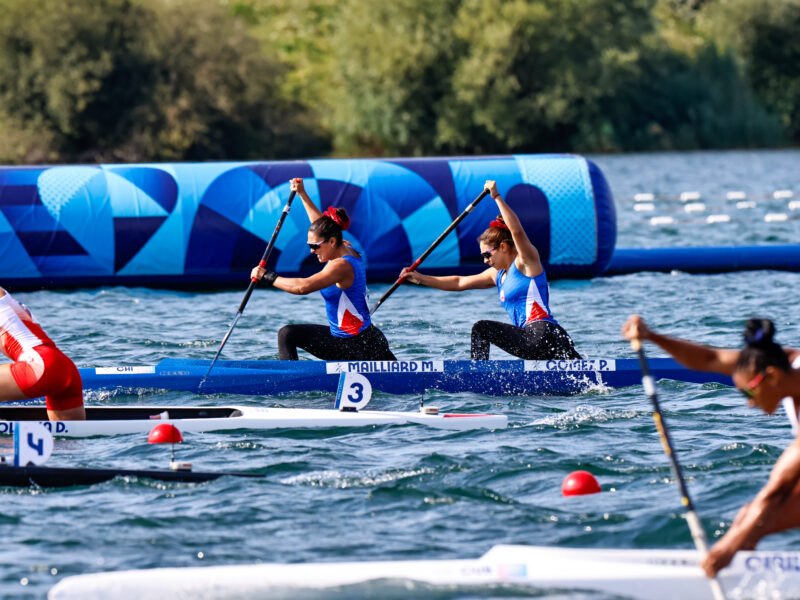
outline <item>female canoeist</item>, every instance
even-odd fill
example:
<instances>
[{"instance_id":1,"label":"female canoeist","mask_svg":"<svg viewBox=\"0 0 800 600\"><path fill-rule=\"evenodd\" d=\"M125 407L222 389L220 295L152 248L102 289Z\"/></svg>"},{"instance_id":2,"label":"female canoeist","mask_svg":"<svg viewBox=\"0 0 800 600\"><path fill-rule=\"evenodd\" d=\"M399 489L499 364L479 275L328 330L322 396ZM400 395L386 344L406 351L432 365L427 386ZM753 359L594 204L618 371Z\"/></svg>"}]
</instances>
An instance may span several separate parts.
<instances>
[{"instance_id":1,"label":"female canoeist","mask_svg":"<svg viewBox=\"0 0 800 600\"><path fill-rule=\"evenodd\" d=\"M514 325L482 319L474 324L471 335L471 359L476 360L489 360L490 343L515 356L529 360L552 359L581 359L570 337L551 315L548 305L549 287L537 248L531 243L517 216L498 193L496 182L489 179L484 185L495 201L501 214L478 239L482 258L489 268L479 274L468 276L431 276L404 269L400 274L410 282L448 291L461 291L471 289L484 289L497 286L500 302L511 317Z\"/></svg>"},{"instance_id":2,"label":"female canoeist","mask_svg":"<svg viewBox=\"0 0 800 600\"><path fill-rule=\"evenodd\" d=\"M325 300L329 326L310 324L295 324L284 326L278 333L279 359L284 360L298 360L297 348L300 348L323 360L396 360L383 333L371 321L368 305L365 270L362 257L342 238L342 231L349 227L350 222L345 209L330 207L323 213L314 204L304 189L302 179L296 178L291 181L291 189L299 194L311 222L307 237L309 248L325 266L320 272L307 278L286 278L258 267L254 268L251 275L268 285L294 294L303 295L319 290Z\"/></svg>"},{"instance_id":3,"label":"female canoeist","mask_svg":"<svg viewBox=\"0 0 800 600\"><path fill-rule=\"evenodd\" d=\"M60 351L35 320L28 309L17 301L4 289L0 287L0 351L15 362L8 364L0 365L0 401L14 401L45 396L49 420L85 420L85 414L80 373L72 361Z\"/></svg>"},{"instance_id":4,"label":"female canoeist","mask_svg":"<svg viewBox=\"0 0 800 600\"><path fill-rule=\"evenodd\" d=\"M673 356L678 362L692 369L732 375L734 384L748 399L748 403L771 415L782 402L793 428L795 439L784 451L773 467L768 481L751 502L742 507L728 531L713 547L702 563L702 567L710 577L729 564L738 550L752 550L765 535L800 526L800 437L798 433L798 413L800 409L800 351L783 348L773 340L775 329L772 321L765 319L749 319L744 335L746 346L742 351L708 347L658 334L649 329L639 315L632 315L623 326L622 333L625 338L652 341Z\"/></svg>"}]
</instances>

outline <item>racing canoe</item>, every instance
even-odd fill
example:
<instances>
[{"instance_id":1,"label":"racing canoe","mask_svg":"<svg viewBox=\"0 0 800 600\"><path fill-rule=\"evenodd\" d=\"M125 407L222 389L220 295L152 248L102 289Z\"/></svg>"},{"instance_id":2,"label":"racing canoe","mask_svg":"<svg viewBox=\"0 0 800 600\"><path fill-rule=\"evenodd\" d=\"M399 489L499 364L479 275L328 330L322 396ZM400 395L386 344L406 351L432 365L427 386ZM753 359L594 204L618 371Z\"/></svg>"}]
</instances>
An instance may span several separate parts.
<instances>
[{"instance_id":1,"label":"racing canoe","mask_svg":"<svg viewBox=\"0 0 800 600\"><path fill-rule=\"evenodd\" d=\"M647 600L712 599L709 583L698 565L700 554L693 550L643 550L575 549L550 547L498 545L477 560L453 560L300 564L264 564L123 571L67 577L52 588L48 596L50 600L137 599L156 597L201 597L205 599L278 597L282 598L379 597L426 598L447 593L447 597L485 596L494 591L505 596L552 592L560 598L568 590L597 592L615 597ZM740 600L760 598L797 598L800 587L800 552L739 552L729 567L720 572L719 578L729 597Z\"/></svg>"},{"instance_id":2,"label":"racing canoe","mask_svg":"<svg viewBox=\"0 0 800 600\"><path fill-rule=\"evenodd\" d=\"M570 395L597 389L622 387L639 384L642 379L636 359L588 359L578 360L524 361L520 360L476 361L465 360L324 362L320 361L218 361L202 387L202 393L227 393L257 395L274 395L317 391L336 392L340 373L356 371L367 376L375 390L391 394L419 394L432 388L449 393L471 392L490 395ZM142 366L126 365L80 369L85 389L159 389L197 392L210 364L208 360L182 359L164 359L156 365ZM716 383L732 385L730 377L686 369L670 358L651 359L651 368L655 379L670 379L695 383Z\"/></svg>"},{"instance_id":3,"label":"racing canoe","mask_svg":"<svg viewBox=\"0 0 800 600\"><path fill-rule=\"evenodd\" d=\"M14 422L27 421L41 422L56 437L89 437L141 433L147 435L158 423L172 423L183 433L237 430L257 430L387 426L392 425L415 424L442 429L459 430L482 429L505 429L509 419L504 415L450 413L429 414L421 412L381 411L365 410L356 412L320 409L273 408L250 406L204 407L170 406L140 406L86 407L86 421L48 421L45 407L12 406L0 408L0 435L12 435Z\"/></svg>"},{"instance_id":4,"label":"racing canoe","mask_svg":"<svg viewBox=\"0 0 800 600\"><path fill-rule=\"evenodd\" d=\"M205 472L186 470L152 470L134 469L49 467L29 465L24 467L0 464L0 487L27 487L31 486L46 487L66 487L90 485L107 481L116 477L145 478L161 481L191 483L212 481L224 476L251 478L264 478L261 474L234 472Z\"/></svg>"}]
</instances>

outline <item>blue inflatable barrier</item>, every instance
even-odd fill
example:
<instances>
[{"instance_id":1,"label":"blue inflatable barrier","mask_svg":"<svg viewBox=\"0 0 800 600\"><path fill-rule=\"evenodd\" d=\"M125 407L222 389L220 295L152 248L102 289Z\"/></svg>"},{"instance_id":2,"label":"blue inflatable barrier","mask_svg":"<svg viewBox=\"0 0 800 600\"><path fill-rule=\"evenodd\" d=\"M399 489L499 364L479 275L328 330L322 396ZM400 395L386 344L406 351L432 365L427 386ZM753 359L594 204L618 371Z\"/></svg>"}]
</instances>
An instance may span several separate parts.
<instances>
[{"instance_id":1,"label":"blue inflatable barrier","mask_svg":"<svg viewBox=\"0 0 800 600\"><path fill-rule=\"evenodd\" d=\"M401 269L417 258L480 192L486 179L496 179L502 194L519 215L544 260L549 277L592 277L602 273L612 254L616 236L615 206L604 176L592 162L574 155L524 155L474 158L311 160L307 161L28 167L0 167L0 283L13 288L92 285L136 285L186 287L241 285L262 254L289 193L289 179L301 176L312 199L324 209L330 205L346 207L353 224L344 236L365 254L369 279L394 280ZM493 201L487 197L427 259L422 268L428 273L475 273L483 268L476 239L498 212ZM307 215L297 203L280 233L268 267L290 277L319 271L319 265L306 246Z\"/></svg>"},{"instance_id":2,"label":"blue inflatable barrier","mask_svg":"<svg viewBox=\"0 0 800 600\"><path fill-rule=\"evenodd\" d=\"M742 270L772 269L777 270L800 271L800 245L764 245L758 246L651 248L619 248L615 250L604 275L614 275L644 271L682 271L692 273L712 273Z\"/></svg>"}]
</instances>

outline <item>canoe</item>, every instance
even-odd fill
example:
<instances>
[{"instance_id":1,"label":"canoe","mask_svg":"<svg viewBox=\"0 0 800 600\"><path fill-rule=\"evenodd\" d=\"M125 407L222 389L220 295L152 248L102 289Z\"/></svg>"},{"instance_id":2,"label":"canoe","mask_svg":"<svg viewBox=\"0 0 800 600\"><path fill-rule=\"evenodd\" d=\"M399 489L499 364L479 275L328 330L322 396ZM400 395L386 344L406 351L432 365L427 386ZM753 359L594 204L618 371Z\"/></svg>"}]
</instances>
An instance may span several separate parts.
<instances>
[{"instance_id":1,"label":"canoe","mask_svg":"<svg viewBox=\"0 0 800 600\"><path fill-rule=\"evenodd\" d=\"M642 377L636 359L588 359L536 361L510 360L482 361L454 360L322 362L318 361L258 361L252 360L218 361L202 387L201 393L227 393L257 395L275 395L317 391L336 392L340 373L354 371L366 375L375 390L391 394L420 394L426 390L434 389L449 393L470 392L491 395L569 395L607 388L617 388L639 384ZM158 364L145 366L126 365L80 369L85 389L158 389L197 392L210 364L209 360L187 359L163 359ZM672 359L658 358L650 360L653 377L695 383L716 383L732 385L731 377L685 369Z\"/></svg>"},{"instance_id":2,"label":"canoe","mask_svg":"<svg viewBox=\"0 0 800 600\"><path fill-rule=\"evenodd\" d=\"M65 487L90 485L107 481L116 477L145 478L161 481L192 483L211 481L226 476L253 478L263 478L261 474L233 472L206 472L186 470L140 470L105 468L80 468L35 466L31 465L23 467L0 464L0 487Z\"/></svg>"},{"instance_id":3,"label":"canoe","mask_svg":"<svg viewBox=\"0 0 800 600\"><path fill-rule=\"evenodd\" d=\"M265 564L138 570L82 575L65 578L53 587L47 597L51 600L137 599L155 597L200 597L207 599L272 597L289 598L371 597L428 598L445 594L449 597L500 595L507 596L529 595L533 591L552 592L561 597L568 590L597 592L611 596L645 600L712 599L709 583L699 567L699 553L693 550L651 550L577 549L550 547L498 545L478 559L418 561L325 563L315 564ZM731 598L796 598L800 583L800 552L757 551L737 553L731 565L720 573L720 582Z\"/></svg>"},{"instance_id":4,"label":"canoe","mask_svg":"<svg viewBox=\"0 0 800 600\"><path fill-rule=\"evenodd\" d=\"M414 424L448 430L493 429L505 429L509 421L505 415L450 413L443 412L435 414L416 412L362 410L357 412L326 409L273 408L250 406L206 407L168 406L140 406L86 407L86 421L47 421L45 407L13 406L0 408L0 435L12 435L14 422L27 421L41 422L55 437L92 437L140 433L146 435L159 423L172 423L183 433L195 433L215 431L369 427Z\"/></svg>"}]
</instances>

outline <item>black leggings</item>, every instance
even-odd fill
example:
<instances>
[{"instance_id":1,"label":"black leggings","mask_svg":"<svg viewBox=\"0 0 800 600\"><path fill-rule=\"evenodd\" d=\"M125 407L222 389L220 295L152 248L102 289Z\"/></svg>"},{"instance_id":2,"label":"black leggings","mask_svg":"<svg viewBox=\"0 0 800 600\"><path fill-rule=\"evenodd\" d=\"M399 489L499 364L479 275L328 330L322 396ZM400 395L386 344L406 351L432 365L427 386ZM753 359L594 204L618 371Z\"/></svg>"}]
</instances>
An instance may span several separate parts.
<instances>
[{"instance_id":1,"label":"black leggings","mask_svg":"<svg viewBox=\"0 0 800 600\"><path fill-rule=\"evenodd\" d=\"M389 348L388 343L383 333L373 325L368 326L365 330L353 337L336 337L331 334L329 326L312 324L293 324L282 327L278 333L279 360L298 360L297 348L302 349L320 359L329 361L372 360L394 361L396 358Z\"/></svg>"},{"instance_id":2,"label":"black leggings","mask_svg":"<svg viewBox=\"0 0 800 600\"><path fill-rule=\"evenodd\" d=\"M528 360L567 359L581 359L580 354L575 350L572 339L560 325L547 321L535 321L522 328L510 324L487 320L480 320L473 325L471 337L471 360L489 360L490 344L493 344L511 355Z\"/></svg>"}]
</instances>

